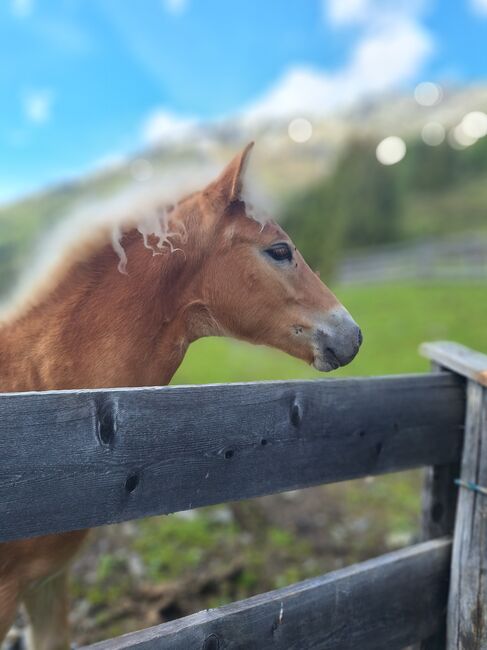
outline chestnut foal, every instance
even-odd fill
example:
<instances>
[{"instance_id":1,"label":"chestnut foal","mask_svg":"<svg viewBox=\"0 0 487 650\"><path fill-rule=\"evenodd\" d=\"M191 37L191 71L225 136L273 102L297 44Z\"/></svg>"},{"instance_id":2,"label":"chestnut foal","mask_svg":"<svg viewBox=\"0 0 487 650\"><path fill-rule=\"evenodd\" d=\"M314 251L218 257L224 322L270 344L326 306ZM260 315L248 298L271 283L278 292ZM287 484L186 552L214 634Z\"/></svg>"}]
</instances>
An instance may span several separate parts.
<instances>
[{"instance_id":1,"label":"chestnut foal","mask_svg":"<svg viewBox=\"0 0 487 650\"><path fill-rule=\"evenodd\" d=\"M131 229L126 223L124 234L111 245L106 232L70 253L48 285L36 293L33 302L8 318L0 329L0 391L14 391L155 385L168 383L181 362L190 343L203 336L231 336L254 343L273 346L307 362L322 371L332 370L351 361L362 343L360 330L344 307L309 267L283 230L273 222L263 225L248 216L242 194L243 174L251 144L231 162L215 182L177 204L171 212L161 212L153 235L147 223ZM7 634L20 600L25 603L31 625L31 645L36 650L66 650L69 646L66 568L87 535L85 530L0 544L0 641ZM120 273L120 255L126 263L126 272Z\"/></svg>"}]
</instances>

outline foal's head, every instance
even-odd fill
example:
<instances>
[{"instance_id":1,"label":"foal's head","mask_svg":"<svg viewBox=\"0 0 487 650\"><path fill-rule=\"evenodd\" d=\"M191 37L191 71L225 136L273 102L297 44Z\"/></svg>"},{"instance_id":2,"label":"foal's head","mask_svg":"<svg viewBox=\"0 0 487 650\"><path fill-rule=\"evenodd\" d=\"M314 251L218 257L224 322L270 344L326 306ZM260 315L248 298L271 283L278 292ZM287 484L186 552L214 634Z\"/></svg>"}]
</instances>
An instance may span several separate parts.
<instances>
[{"instance_id":1,"label":"foal's head","mask_svg":"<svg viewBox=\"0 0 487 650\"><path fill-rule=\"evenodd\" d=\"M242 192L243 176L251 146L251 144L233 160L216 181L190 199L188 208L204 221L207 235L208 253L202 261L200 277L200 296L218 332L254 343L273 346L307 362L322 371L330 371L348 363L356 356L362 340L361 331L348 312L309 267L286 233L276 223L268 222L263 225L247 215Z\"/></svg>"}]
</instances>

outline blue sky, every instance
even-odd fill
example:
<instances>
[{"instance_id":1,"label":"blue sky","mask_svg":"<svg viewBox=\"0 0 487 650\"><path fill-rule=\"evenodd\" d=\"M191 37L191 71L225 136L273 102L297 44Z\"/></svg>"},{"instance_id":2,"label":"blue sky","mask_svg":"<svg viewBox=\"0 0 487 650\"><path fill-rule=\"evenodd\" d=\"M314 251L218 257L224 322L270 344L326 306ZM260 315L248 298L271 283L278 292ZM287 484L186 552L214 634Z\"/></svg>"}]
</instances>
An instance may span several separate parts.
<instances>
[{"instance_id":1,"label":"blue sky","mask_svg":"<svg viewBox=\"0 0 487 650\"><path fill-rule=\"evenodd\" d=\"M191 122L235 115L269 119L310 113L322 116L362 97L396 89L409 89L424 79L460 84L486 80L487 0L214 0L3 0L0 6L0 201L85 171L106 159L133 151L184 130Z\"/></svg>"}]
</instances>

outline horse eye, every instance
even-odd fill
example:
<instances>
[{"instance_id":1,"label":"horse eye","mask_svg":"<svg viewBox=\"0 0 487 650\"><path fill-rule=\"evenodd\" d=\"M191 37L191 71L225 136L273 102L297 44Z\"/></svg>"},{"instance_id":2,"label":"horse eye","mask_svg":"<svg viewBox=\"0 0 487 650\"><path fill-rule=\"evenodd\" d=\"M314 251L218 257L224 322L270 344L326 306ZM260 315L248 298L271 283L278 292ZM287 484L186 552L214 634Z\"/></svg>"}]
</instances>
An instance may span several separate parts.
<instances>
[{"instance_id":1,"label":"horse eye","mask_svg":"<svg viewBox=\"0 0 487 650\"><path fill-rule=\"evenodd\" d=\"M280 243L271 247L265 251L272 258L277 261L292 261L292 252L288 244L284 243Z\"/></svg>"},{"instance_id":2,"label":"horse eye","mask_svg":"<svg viewBox=\"0 0 487 650\"><path fill-rule=\"evenodd\" d=\"M292 257L292 253L289 246L284 243L280 244L277 244L266 250L267 254L271 256L274 260L279 261L291 261Z\"/></svg>"}]
</instances>

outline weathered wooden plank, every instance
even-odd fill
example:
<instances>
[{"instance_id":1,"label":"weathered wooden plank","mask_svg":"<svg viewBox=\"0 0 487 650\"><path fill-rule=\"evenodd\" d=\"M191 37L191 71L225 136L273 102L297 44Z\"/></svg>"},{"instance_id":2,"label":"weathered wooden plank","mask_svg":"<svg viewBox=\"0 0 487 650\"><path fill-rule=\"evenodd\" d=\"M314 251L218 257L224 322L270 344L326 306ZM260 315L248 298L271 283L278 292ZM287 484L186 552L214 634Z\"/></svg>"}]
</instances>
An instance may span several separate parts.
<instances>
[{"instance_id":1,"label":"weathered wooden plank","mask_svg":"<svg viewBox=\"0 0 487 650\"><path fill-rule=\"evenodd\" d=\"M487 355L470 349L460 344L452 342L432 342L430 343L423 343L420 347L420 353L427 358L435 362L441 366L473 380L487 387Z\"/></svg>"},{"instance_id":2,"label":"weathered wooden plank","mask_svg":"<svg viewBox=\"0 0 487 650\"><path fill-rule=\"evenodd\" d=\"M452 535L454 529L457 499L457 488L454 481L459 476L460 468L460 457L453 463L442 465L434 465L425 469L422 502L421 538L425 541L447 535ZM421 650L444 650L446 642L446 611L442 622L435 634L421 642L417 647ZM432 372L449 372L433 361L432 365Z\"/></svg>"},{"instance_id":3,"label":"weathered wooden plank","mask_svg":"<svg viewBox=\"0 0 487 650\"><path fill-rule=\"evenodd\" d=\"M447 650L467 649L472 650L485 650L487 646L487 586L485 578L487 574L487 563L486 542L487 538L486 495L480 492L462 487L459 492L457 515L455 526L447 626ZM471 380L468 385L467 396L467 411L464 448L461 469L461 480L487 489L487 390L475 381Z\"/></svg>"},{"instance_id":4,"label":"weathered wooden plank","mask_svg":"<svg viewBox=\"0 0 487 650\"><path fill-rule=\"evenodd\" d=\"M459 455L464 414L463 379L448 375L419 375L415 376L208 386L17 394L0 396L0 540L77 529L330 482L426 465L450 463Z\"/></svg>"},{"instance_id":5,"label":"weathered wooden plank","mask_svg":"<svg viewBox=\"0 0 487 650\"><path fill-rule=\"evenodd\" d=\"M192 649L221 650L252 649L297 650L311 648L319 650L392 650L403 648L430 635L437 627L447 606L447 588L451 543L448 538L424 543L328 574L238 602L213 610L209 610L165 624L89 646L83 650L185 650Z\"/></svg>"}]
</instances>

